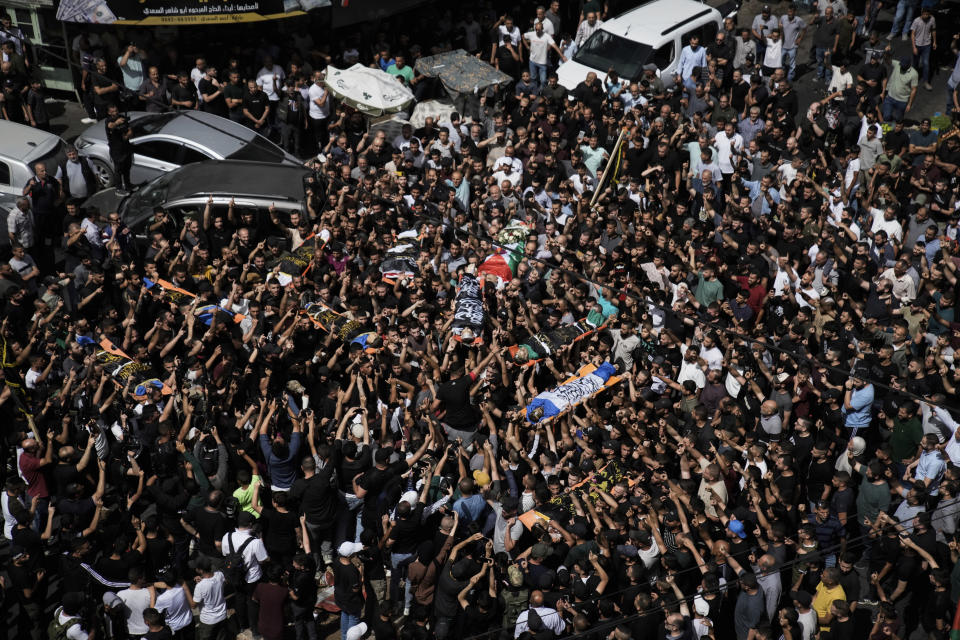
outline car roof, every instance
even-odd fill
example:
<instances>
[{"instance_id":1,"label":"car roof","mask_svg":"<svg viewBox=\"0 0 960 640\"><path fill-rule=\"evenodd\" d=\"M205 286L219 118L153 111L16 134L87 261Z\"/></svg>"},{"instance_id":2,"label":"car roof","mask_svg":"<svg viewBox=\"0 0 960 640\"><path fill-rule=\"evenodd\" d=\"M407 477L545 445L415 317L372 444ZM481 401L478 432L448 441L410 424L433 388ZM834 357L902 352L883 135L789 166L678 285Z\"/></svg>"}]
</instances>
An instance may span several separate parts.
<instances>
[{"instance_id":1,"label":"car roof","mask_svg":"<svg viewBox=\"0 0 960 640\"><path fill-rule=\"evenodd\" d=\"M226 118L202 111L190 111L189 113L180 112L168 118L163 127L152 135L174 136L180 138L195 141L219 155L226 158L243 147L256 135L250 128Z\"/></svg>"},{"instance_id":2,"label":"car roof","mask_svg":"<svg viewBox=\"0 0 960 640\"><path fill-rule=\"evenodd\" d=\"M176 176L169 182L166 200L170 202L199 196L220 195L235 197L274 198L279 201L285 200L299 202L305 198L304 178L312 173L310 169L300 166L232 160L210 160L184 166L175 170Z\"/></svg>"},{"instance_id":3,"label":"car roof","mask_svg":"<svg viewBox=\"0 0 960 640\"><path fill-rule=\"evenodd\" d=\"M0 155L7 158L26 163L45 154L55 147L61 141L59 136L35 128L4 120L0 120Z\"/></svg>"},{"instance_id":4,"label":"car roof","mask_svg":"<svg viewBox=\"0 0 960 640\"><path fill-rule=\"evenodd\" d=\"M707 4L694 0L652 0L603 23L602 28L611 33L634 40L643 41L652 45L664 35L664 33L677 25L701 14L706 15L715 11Z\"/></svg>"}]
</instances>

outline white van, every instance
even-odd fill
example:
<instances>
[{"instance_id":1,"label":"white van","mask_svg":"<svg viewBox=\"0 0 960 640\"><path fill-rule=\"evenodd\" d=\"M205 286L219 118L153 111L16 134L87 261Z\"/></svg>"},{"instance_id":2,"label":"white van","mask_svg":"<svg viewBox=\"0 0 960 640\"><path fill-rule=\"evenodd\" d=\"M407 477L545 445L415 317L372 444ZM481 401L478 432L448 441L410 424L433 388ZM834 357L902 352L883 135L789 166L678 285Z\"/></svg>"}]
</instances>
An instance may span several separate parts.
<instances>
[{"instance_id":1,"label":"white van","mask_svg":"<svg viewBox=\"0 0 960 640\"><path fill-rule=\"evenodd\" d=\"M699 35L701 46L713 44L717 31L722 28L724 17L736 15L737 4L732 3L719 9L695 0L653 0L603 23L599 30L584 42L573 58L561 64L557 71L559 84L571 91L593 70L602 82L610 68L616 70L621 80L634 81L639 80L645 64L654 63L665 86L672 85L682 47L686 45L692 35Z\"/></svg>"}]
</instances>

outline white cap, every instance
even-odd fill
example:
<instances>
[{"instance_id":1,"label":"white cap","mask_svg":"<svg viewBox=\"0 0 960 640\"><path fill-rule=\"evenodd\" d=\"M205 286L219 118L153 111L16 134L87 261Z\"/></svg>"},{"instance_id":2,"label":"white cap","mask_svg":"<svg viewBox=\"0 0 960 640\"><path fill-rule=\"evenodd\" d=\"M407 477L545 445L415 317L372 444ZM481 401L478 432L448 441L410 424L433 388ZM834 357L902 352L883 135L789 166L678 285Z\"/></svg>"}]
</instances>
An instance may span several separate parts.
<instances>
[{"instance_id":1,"label":"white cap","mask_svg":"<svg viewBox=\"0 0 960 640\"><path fill-rule=\"evenodd\" d=\"M367 631L368 628L366 623L361 622L347 630L346 636L346 640L360 640Z\"/></svg>"},{"instance_id":2,"label":"white cap","mask_svg":"<svg viewBox=\"0 0 960 640\"><path fill-rule=\"evenodd\" d=\"M708 616L710 612L710 608L709 605L703 597L698 594L693 600L695 612L699 615L704 616Z\"/></svg>"},{"instance_id":3,"label":"white cap","mask_svg":"<svg viewBox=\"0 0 960 640\"><path fill-rule=\"evenodd\" d=\"M363 545L359 543L346 541L338 547L338 554L342 557L347 557L355 554L359 552L363 549Z\"/></svg>"},{"instance_id":4,"label":"white cap","mask_svg":"<svg viewBox=\"0 0 960 640\"><path fill-rule=\"evenodd\" d=\"M356 438L361 439L364 437L364 425L360 422L354 422L351 427L351 435Z\"/></svg>"},{"instance_id":5,"label":"white cap","mask_svg":"<svg viewBox=\"0 0 960 640\"><path fill-rule=\"evenodd\" d=\"M419 495L416 491L411 490L404 493L400 499L400 503L405 502L409 503L412 507L417 504Z\"/></svg>"}]
</instances>

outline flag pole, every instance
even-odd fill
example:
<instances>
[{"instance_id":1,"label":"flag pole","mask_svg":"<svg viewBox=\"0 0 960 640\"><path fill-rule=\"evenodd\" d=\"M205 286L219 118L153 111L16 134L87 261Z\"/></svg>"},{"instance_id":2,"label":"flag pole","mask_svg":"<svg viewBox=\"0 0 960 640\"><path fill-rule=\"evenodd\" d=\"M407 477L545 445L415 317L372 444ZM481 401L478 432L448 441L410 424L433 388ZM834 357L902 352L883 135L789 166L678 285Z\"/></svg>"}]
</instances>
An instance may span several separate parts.
<instances>
[{"instance_id":1,"label":"flag pole","mask_svg":"<svg viewBox=\"0 0 960 640\"><path fill-rule=\"evenodd\" d=\"M601 192L603 184L604 184L613 165L615 160L618 156L620 147L623 141L627 128L622 128L612 153L610 154L604 171L598 183L590 203L590 207L594 206Z\"/></svg>"}]
</instances>

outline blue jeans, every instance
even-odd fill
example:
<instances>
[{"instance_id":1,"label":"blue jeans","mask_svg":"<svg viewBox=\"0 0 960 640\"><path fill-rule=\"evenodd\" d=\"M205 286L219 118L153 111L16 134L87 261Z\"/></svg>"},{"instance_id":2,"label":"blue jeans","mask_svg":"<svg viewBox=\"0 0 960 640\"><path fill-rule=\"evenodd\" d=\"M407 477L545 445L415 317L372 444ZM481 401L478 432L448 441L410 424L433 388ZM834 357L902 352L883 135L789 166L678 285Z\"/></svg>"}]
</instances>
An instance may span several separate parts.
<instances>
[{"instance_id":1,"label":"blue jeans","mask_svg":"<svg viewBox=\"0 0 960 640\"><path fill-rule=\"evenodd\" d=\"M547 84L547 74L548 68L547 64L540 64L529 60L529 71L532 79L536 80L541 88Z\"/></svg>"},{"instance_id":2,"label":"blue jeans","mask_svg":"<svg viewBox=\"0 0 960 640\"><path fill-rule=\"evenodd\" d=\"M949 115L953 113L954 109L954 100L953 96L955 89L947 85L946 90L946 102L945 115Z\"/></svg>"},{"instance_id":3,"label":"blue jeans","mask_svg":"<svg viewBox=\"0 0 960 640\"><path fill-rule=\"evenodd\" d=\"M905 36L909 35L910 28L916 8L917 4L916 0L899 0L896 7L895 15L890 33L891 36L896 36L902 25L902 35Z\"/></svg>"},{"instance_id":4,"label":"blue jeans","mask_svg":"<svg viewBox=\"0 0 960 640\"><path fill-rule=\"evenodd\" d=\"M894 122L903 118L905 114L907 103L893 99L889 95L884 98L881 106L881 110L884 122Z\"/></svg>"},{"instance_id":5,"label":"blue jeans","mask_svg":"<svg viewBox=\"0 0 960 640\"><path fill-rule=\"evenodd\" d=\"M913 58L913 62L914 66L920 69L921 78L924 83L929 82L930 62L930 58L932 47L931 45L919 45L916 47L918 53Z\"/></svg>"},{"instance_id":6,"label":"blue jeans","mask_svg":"<svg viewBox=\"0 0 960 640\"><path fill-rule=\"evenodd\" d=\"M797 47L785 48L782 51L782 62L783 66L787 71L787 79L792 82L795 77L796 67Z\"/></svg>"},{"instance_id":7,"label":"blue jeans","mask_svg":"<svg viewBox=\"0 0 960 640\"><path fill-rule=\"evenodd\" d=\"M391 564L392 568L390 590L391 588L391 599L395 602L399 601L399 590L402 579L404 591L404 598L403 600L405 608L409 608L411 604L413 595L410 581L407 576L408 565L415 559L413 553L391 553Z\"/></svg>"},{"instance_id":8,"label":"blue jeans","mask_svg":"<svg viewBox=\"0 0 960 640\"><path fill-rule=\"evenodd\" d=\"M828 85L832 78L832 70L830 62L831 54L831 49L823 47L815 47L815 56L817 67L816 77L824 80Z\"/></svg>"},{"instance_id":9,"label":"blue jeans","mask_svg":"<svg viewBox=\"0 0 960 640\"><path fill-rule=\"evenodd\" d=\"M345 611L341 611L340 626L341 636L341 640L346 640L347 636L347 631L354 626L358 625L361 621L361 616L348 613Z\"/></svg>"}]
</instances>

